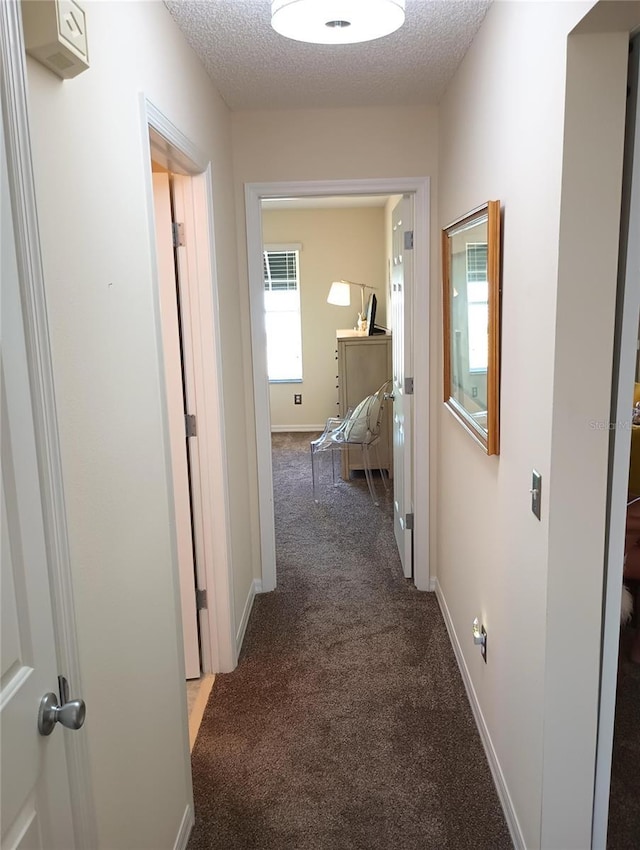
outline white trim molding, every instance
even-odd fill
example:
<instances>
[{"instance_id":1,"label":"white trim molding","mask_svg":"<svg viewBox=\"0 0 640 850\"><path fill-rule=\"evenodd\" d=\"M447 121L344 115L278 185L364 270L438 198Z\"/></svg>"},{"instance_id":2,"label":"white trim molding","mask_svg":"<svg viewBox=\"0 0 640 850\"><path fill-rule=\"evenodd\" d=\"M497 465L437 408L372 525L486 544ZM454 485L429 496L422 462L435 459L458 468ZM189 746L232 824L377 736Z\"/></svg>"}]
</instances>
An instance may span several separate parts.
<instances>
[{"instance_id":1,"label":"white trim molding","mask_svg":"<svg viewBox=\"0 0 640 850\"><path fill-rule=\"evenodd\" d=\"M191 832L195 823L194 809L189 803L185 809L173 850L186 850Z\"/></svg>"},{"instance_id":2,"label":"white trim molding","mask_svg":"<svg viewBox=\"0 0 640 850\"><path fill-rule=\"evenodd\" d=\"M315 433L323 431L326 423L315 425L312 424L308 425L271 425L271 433Z\"/></svg>"},{"instance_id":3,"label":"white trim molding","mask_svg":"<svg viewBox=\"0 0 640 850\"><path fill-rule=\"evenodd\" d=\"M526 850L525 841L501 767L485 720L475 690L443 592L436 578L435 583L435 592L456 658L466 692L481 739L495 785L515 850Z\"/></svg>"},{"instance_id":4,"label":"white trim molding","mask_svg":"<svg viewBox=\"0 0 640 850\"><path fill-rule=\"evenodd\" d=\"M32 401L47 547L59 673L68 679L73 696L81 697L83 691L76 633L76 623L65 504L44 281L32 161L27 102L27 84L20 2L2 2L0 6L0 59L2 72L0 80L8 166L25 333L28 367L32 385ZM96 847L98 843L89 762L87 735L83 732L65 736L75 842L78 848Z\"/></svg>"},{"instance_id":5,"label":"white trim molding","mask_svg":"<svg viewBox=\"0 0 640 850\"><path fill-rule=\"evenodd\" d=\"M259 579L254 579L249 589L243 612L236 636L236 651L239 656L245 636L246 630L253 606L255 600L256 594L262 593L262 583Z\"/></svg>"},{"instance_id":6,"label":"white trim molding","mask_svg":"<svg viewBox=\"0 0 640 850\"><path fill-rule=\"evenodd\" d=\"M426 177L256 183L245 183L245 206L252 345L254 405L255 405L262 584L265 593L276 588L276 572L271 432L277 430L271 426L266 357L266 338L263 316L262 224L261 203L265 198L412 194L414 198L414 284L412 321L414 336L414 435L421 435L414 443L414 472L413 476L415 524L414 541L415 585L420 590L430 590L429 533L430 428L429 422L430 232L430 179Z\"/></svg>"}]
</instances>

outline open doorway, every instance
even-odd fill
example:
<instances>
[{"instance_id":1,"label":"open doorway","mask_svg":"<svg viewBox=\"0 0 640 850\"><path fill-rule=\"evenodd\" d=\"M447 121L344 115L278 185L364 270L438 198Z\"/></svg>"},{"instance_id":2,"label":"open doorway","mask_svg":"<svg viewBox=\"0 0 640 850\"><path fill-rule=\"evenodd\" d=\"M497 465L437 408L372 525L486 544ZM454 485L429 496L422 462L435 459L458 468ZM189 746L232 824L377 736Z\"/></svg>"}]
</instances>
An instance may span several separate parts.
<instances>
[{"instance_id":1,"label":"open doorway","mask_svg":"<svg viewBox=\"0 0 640 850\"><path fill-rule=\"evenodd\" d=\"M262 200L262 221L267 352L271 433L321 433L329 417L342 417L389 380L375 460L392 487L382 487L387 482L378 480L379 495L392 491L395 536L405 577L413 578L412 537L412 387L413 194L398 195L351 195L336 197L274 198ZM362 452L355 448L341 453L338 482L348 482L365 474ZM319 475L316 483L324 498L332 498L323 483L326 476ZM337 475L332 467L329 479L335 483ZM337 299L329 294L337 287L340 291ZM316 465L320 473L322 453ZM362 328L367 318L371 327Z\"/></svg>"},{"instance_id":2,"label":"open doorway","mask_svg":"<svg viewBox=\"0 0 640 850\"><path fill-rule=\"evenodd\" d=\"M165 401L164 427L167 463L171 471L175 584L180 599L183 631L180 649L184 660L184 679L192 683L184 706L188 705L190 745L194 741L215 673L232 671L237 662L230 556L228 490L221 385L221 362L214 253L211 164L167 119L146 100L141 104L149 148L148 205L154 239L151 256L156 279L158 344L162 351L163 373L160 377Z\"/></svg>"},{"instance_id":3,"label":"open doorway","mask_svg":"<svg viewBox=\"0 0 640 850\"><path fill-rule=\"evenodd\" d=\"M420 309L422 317L419 338L412 333L415 344L411 363L416 393L415 404L415 420L423 429L424 439L412 455L412 469L416 464L419 453L421 465L427 470L429 461L427 380L428 370L428 274L429 264L428 235L429 183L427 177L418 179L338 181L273 184L249 184L245 187L252 328L253 356L259 479L259 500L264 591L272 590L276 585L274 515L273 510L273 471L271 453L271 395L267 369L264 312L264 244L271 244L263 234L263 202L280 198L317 198L325 200L332 197L386 195L385 205L390 195L413 195L415 203L415 227L416 239L413 245L415 269L414 308L408 311L412 331ZM414 484L413 503L415 516L421 520L413 535L420 571L416 573L415 582L419 589L429 589L428 534L428 474ZM383 262L384 317L387 322L391 274ZM324 282L322 301L326 302L327 293L334 277L366 283L344 272L340 274L332 272ZM327 372L333 397L330 404L337 410L335 370ZM334 319L329 330L333 336L341 323ZM327 417L324 413L318 422L310 423L322 429ZM352 328L358 310L354 310L347 326ZM331 351L335 359L335 342Z\"/></svg>"},{"instance_id":4,"label":"open doorway","mask_svg":"<svg viewBox=\"0 0 640 850\"><path fill-rule=\"evenodd\" d=\"M152 159L152 170L160 305L173 488L173 496L182 618L182 647L184 655L190 747L194 744L214 678L213 672L203 673L202 652L202 636L199 624L199 612L206 608L206 592L202 585L204 579L201 565L204 557L203 513L200 492L200 462L196 414L189 411L195 410L195 368L188 268L186 260L185 212L184 193L190 187L182 182L189 179L173 173Z\"/></svg>"},{"instance_id":5,"label":"open doorway","mask_svg":"<svg viewBox=\"0 0 640 850\"><path fill-rule=\"evenodd\" d=\"M201 511L198 503L197 478L199 474L198 449L195 438L197 431L194 412L194 365L192 352L188 281L184 280L183 254L185 247L183 216L176 212L176 176L152 159L154 205L160 305L167 404L169 420L173 493L180 581L185 679L199 680L201 672L200 637L198 623L198 588L197 563L202 556Z\"/></svg>"},{"instance_id":6,"label":"open doorway","mask_svg":"<svg viewBox=\"0 0 640 850\"><path fill-rule=\"evenodd\" d=\"M314 513L309 441L319 436L330 418L342 417L392 378L392 338L388 325L391 284L391 260L387 247L391 242L391 209L398 200L386 195L350 195L337 197L277 198L262 200L264 296L271 432L273 441L274 495L277 528L283 526L278 513L278 486L289 489L297 483L295 501L305 500L310 506L304 517L311 523ZM346 490L360 488L365 473L361 450L354 448L340 453L340 463L333 461L332 452L320 453L316 460L316 491L313 495L327 511L332 509L333 483ZM374 458L387 478L393 478L392 402L388 399L383 410L381 431ZM376 309L373 334L358 327L375 298ZM347 281L352 284L337 284L343 290L340 304L332 303L329 295L333 281ZM371 482L380 500L387 493L375 469ZM377 508L364 499L359 508L371 514L370 522L375 524ZM293 472L287 481L277 470L283 463ZM282 540L277 540L279 563ZM316 532L310 524L308 535Z\"/></svg>"},{"instance_id":7,"label":"open doorway","mask_svg":"<svg viewBox=\"0 0 640 850\"><path fill-rule=\"evenodd\" d=\"M640 371L639 367L640 309L640 245L636 236L640 230L640 126L638 120L640 99L638 81L640 62L640 37L636 36L630 44L617 306L610 459L609 540L604 604L605 616L603 644L601 697L595 796L593 846L614 849L636 846L640 827L640 798L637 779L638 753L640 749L640 728L636 720L640 714L640 506Z\"/></svg>"}]
</instances>

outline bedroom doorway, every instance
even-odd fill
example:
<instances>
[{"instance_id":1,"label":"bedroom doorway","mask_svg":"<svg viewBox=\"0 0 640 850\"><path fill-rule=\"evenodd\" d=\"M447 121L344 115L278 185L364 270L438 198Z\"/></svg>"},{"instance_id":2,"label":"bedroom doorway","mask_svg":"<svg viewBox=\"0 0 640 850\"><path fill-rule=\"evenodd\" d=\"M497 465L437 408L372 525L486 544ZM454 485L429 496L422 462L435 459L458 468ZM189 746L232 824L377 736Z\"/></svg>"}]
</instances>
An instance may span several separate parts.
<instances>
[{"instance_id":1,"label":"bedroom doorway","mask_svg":"<svg viewBox=\"0 0 640 850\"><path fill-rule=\"evenodd\" d=\"M426 282L429 276L429 247L426 235L429 231L429 179L333 181L289 183L247 184L245 189L252 332L253 363L259 479L259 501L263 574L262 590L269 591L276 587L275 544L273 490L273 470L271 452L271 402L265 351L263 245L270 240L263 237L262 203L281 198L299 199L383 195L389 196L411 194L415 197L415 227L416 239L414 245L415 279ZM413 355L413 366L416 396L415 413L416 428L428 435L428 403L427 390L429 362L428 343L429 290L427 285L416 286L411 314L412 328L418 310L423 319ZM415 544L420 569L415 577L416 587L425 590L430 590L428 555L428 474L415 481L414 510L416 521ZM428 437L415 447L412 464L427 470L429 458ZM323 426L326 419L324 415L312 425ZM334 334L339 323L334 320L332 330ZM339 277L350 279L345 270ZM386 288L389 277L384 275Z\"/></svg>"},{"instance_id":2,"label":"bedroom doorway","mask_svg":"<svg viewBox=\"0 0 640 850\"><path fill-rule=\"evenodd\" d=\"M317 492L311 493L310 441L322 433L328 418L342 416L392 377L392 334L382 332L390 326L392 213L399 196L377 195L349 195L333 197L274 198L262 200L264 288L276 536L279 587L282 582L291 535L284 527L298 505L304 505L294 524L320 546L325 535L317 521L324 512L333 514L339 524L345 511L355 517L365 513L373 525L390 506L390 494L394 482L385 490L375 472L373 484L380 503L379 509L361 492L365 479L358 449L333 459L328 451L317 456ZM378 449L383 470L393 479L392 413L395 403L388 399ZM375 295L376 313L373 325L379 332L370 336L355 329L359 318ZM358 285L342 286L341 293L347 292L349 304L329 302L332 281L366 282L364 292ZM299 559L304 559L304 546L300 546Z\"/></svg>"}]
</instances>

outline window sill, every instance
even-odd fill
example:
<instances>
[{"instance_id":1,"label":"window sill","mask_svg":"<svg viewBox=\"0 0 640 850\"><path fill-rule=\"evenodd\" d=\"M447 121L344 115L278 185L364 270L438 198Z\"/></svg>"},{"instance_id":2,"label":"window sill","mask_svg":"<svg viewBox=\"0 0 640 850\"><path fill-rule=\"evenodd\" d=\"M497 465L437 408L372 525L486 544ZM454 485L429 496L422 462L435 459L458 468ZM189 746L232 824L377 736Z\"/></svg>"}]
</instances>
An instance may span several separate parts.
<instances>
[{"instance_id":1,"label":"window sill","mask_svg":"<svg viewBox=\"0 0 640 850\"><path fill-rule=\"evenodd\" d=\"M291 378L291 379L268 379L269 384L299 384L303 383L303 378L296 379Z\"/></svg>"}]
</instances>

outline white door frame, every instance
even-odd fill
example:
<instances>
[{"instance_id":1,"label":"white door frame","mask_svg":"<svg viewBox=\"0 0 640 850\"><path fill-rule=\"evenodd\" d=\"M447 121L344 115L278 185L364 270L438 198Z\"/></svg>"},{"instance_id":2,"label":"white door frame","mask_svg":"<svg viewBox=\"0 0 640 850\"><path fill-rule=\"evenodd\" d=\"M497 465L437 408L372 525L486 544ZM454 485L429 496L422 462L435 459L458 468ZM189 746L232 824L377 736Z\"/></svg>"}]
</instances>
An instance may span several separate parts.
<instances>
[{"instance_id":1,"label":"white door frame","mask_svg":"<svg viewBox=\"0 0 640 850\"><path fill-rule=\"evenodd\" d=\"M150 236L154 243L151 247L152 272L155 283L154 299L156 336L160 362L164 361L155 234L151 157L172 171L191 178L194 229L201 231L193 234L194 255L190 267L197 271L186 283L197 296L198 310L190 316L191 332L201 343L197 349L205 353L193 362L196 378L195 409L198 425L199 453L199 485L194 507L208 522L195 523L197 549L202 555L197 566L199 588L207 590L208 607L200 612L202 666L205 673L231 672L237 664L236 632L231 555L230 511L221 368L222 360L219 323L218 290L213 217L212 163L146 96L140 95L141 130L144 148L148 153L145 181ZM176 533L174 524L171 529L173 570L177 618L181 621L180 593ZM162 380L164 442L168 478L171 483L171 463L166 388Z\"/></svg>"},{"instance_id":2,"label":"white door frame","mask_svg":"<svg viewBox=\"0 0 640 850\"><path fill-rule=\"evenodd\" d=\"M26 69L20 4L16 2L0 3L0 84L8 169L14 219L16 249L29 373L31 378L31 395L42 497L57 656L59 673L68 679L72 696L83 696L78 647L61 461L44 283L28 120ZM75 842L77 848L97 847L97 830L89 764L87 734L81 731L65 737ZM90 722L92 705L87 705L87 714Z\"/></svg>"},{"instance_id":3,"label":"white door frame","mask_svg":"<svg viewBox=\"0 0 640 850\"><path fill-rule=\"evenodd\" d=\"M415 585L420 590L430 590L429 537L429 428L430 222L430 179L426 177L253 183L245 183L245 202L248 270L251 319L254 400L255 405L262 577L262 591L267 592L276 588L276 569L269 389L267 374L263 295L262 238L261 203L263 199L282 197L299 197L413 194L415 199L414 242L413 322L414 336L413 367L414 379L414 508L415 524L414 537Z\"/></svg>"},{"instance_id":4,"label":"white door frame","mask_svg":"<svg viewBox=\"0 0 640 850\"><path fill-rule=\"evenodd\" d=\"M620 594L623 572L631 432L629 428L617 428L612 431L609 490L610 494L607 554L605 578L601 681L594 800L594 813L592 843L593 850L605 850L607 836L616 702L620 629ZM624 279L618 281L622 296L618 303L619 321L619 347L614 372L613 396L615 400L611 415L612 423L627 423L630 419L637 359L638 319L640 312L640 291L638 287L637 273L640 268L640 244L635 236L640 228L640 88L637 83L639 62L640 40L636 39L635 64L635 86L636 108L634 136L627 141L633 158L633 171L628 184L629 220L626 224L627 247Z\"/></svg>"}]
</instances>

